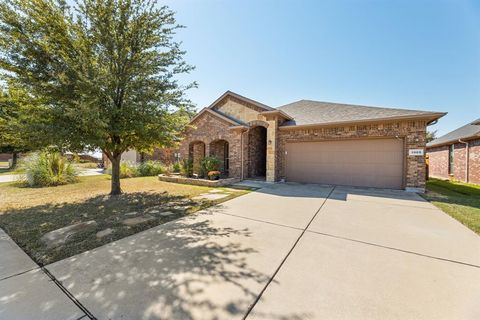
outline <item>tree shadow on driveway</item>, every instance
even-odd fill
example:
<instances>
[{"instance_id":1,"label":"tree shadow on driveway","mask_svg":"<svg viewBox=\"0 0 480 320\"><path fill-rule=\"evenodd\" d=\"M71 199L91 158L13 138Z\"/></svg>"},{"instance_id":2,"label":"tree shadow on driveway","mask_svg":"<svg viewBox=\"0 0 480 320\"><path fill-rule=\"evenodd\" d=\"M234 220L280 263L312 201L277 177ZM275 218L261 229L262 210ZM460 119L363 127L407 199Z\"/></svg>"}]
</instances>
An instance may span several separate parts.
<instances>
[{"instance_id":1,"label":"tree shadow on driveway","mask_svg":"<svg viewBox=\"0 0 480 320\"><path fill-rule=\"evenodd\" d=\"M292 244L299 231L278 227L249 221L220 214L222 206L213 208L194 216L188 216L109 244L97 249L47 266L48 270L91 312L100 319L241 319L267 282ZM292 315L288 317L269 315L269 319L302 319L304 315ZM287 233L280 247L275 250L274 245L277 239L282 238L282 233Z\"/></svg>"}]
</instances>

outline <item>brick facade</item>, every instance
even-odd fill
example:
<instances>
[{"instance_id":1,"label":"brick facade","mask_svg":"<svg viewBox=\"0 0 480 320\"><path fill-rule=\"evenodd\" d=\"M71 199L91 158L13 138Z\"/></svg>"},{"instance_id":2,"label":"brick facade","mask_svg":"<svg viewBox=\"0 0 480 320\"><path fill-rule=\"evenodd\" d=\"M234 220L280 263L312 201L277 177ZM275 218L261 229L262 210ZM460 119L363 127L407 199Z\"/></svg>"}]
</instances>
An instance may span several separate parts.
<instances>
[{"instance_id":1,"label":"brick facade","mask_svg":"<svg viewBox=\"0 0 480 320\"><path fill-rule=\"evenodd\" d=\"M427 153L429 160L429 177L433 177L443 179L449 179L449 148L448 144L443 146L441 146L430 148L428 148Z\"/></svg>"},{"instance_id":2,"label":"brick facade","mask_svg":"<svg viewBox=\"0 0 480 320\"><path fill-rule=\"evenodd\" d=\"M434 178L447 179L451 179L459 181L480 184L480 139L475 139L473 140L467 140L469 144L468 159L468 180L467 177L466 163L467 149L466 144L462 143L453 143L454 148L453 159L453 166L451 171L449 174L449 151L451 144L432 147L428 148L427 153L429 157L429 176Z\"/></svg>"},{"instance_id":3,"label":"brick facade","mask_svg":"<svg viewBox=\"0 0 480 320\"><path fill-rule=\"evenodd\" d=\"M267 145L266 141L267 137L267 129L261 126L256 126L248 131L248 158L249 160L247 165L248 169L248 177L266 177L266 153Z\"/></svg>"},{"instance_id":4,"label":"brick facade","mask_svg":"<svg viewBox=\"0 0 480 320\"><path fill-rule=\"evenodd\" d=\"M0 161L5 162L10 161L8 160L12 159L12 154L8 153L0 153Z\"/></svg>"},{"instance_id":5,"label":"brick facade","mask_svg":"<svg viewBox=\"0 0 480 320\"><path fill-rule=\"evenodd\" d=\"M191 124L195 127L187 129L179 150L182 158L188 158L189 154L190 146L196 142L203 142L205 145L205 154L211 155L210 149L213 141L213 144L214 149L216 140L224 140L228 142L229 162L229 177L241 177L241 132L230 128L231 124L225 121L207 113L206 113ZM195 162L195 155L193 155L193 159Z\"/></svg>"},{"instance_id":6,"label":"brick facade","mask_svg":"<svg viewBox=\"0 0 480 320\"><path fill-rule=\"evenodd\" d=\"M334 140L380 137L386 137L403 139L405 147L405 159L404 164L405 176L404 187L417 188L424 188L426 172L425 157L419 156L408 156L408 149L425 149L426 129L426 125L425 121L400 121L393 122L359 125L347 125L343 126L306 129L297 129L279 130L278 140L277 163L277 179L285 179L285 146L287 142Z\"/></svg>"}]
</instances>

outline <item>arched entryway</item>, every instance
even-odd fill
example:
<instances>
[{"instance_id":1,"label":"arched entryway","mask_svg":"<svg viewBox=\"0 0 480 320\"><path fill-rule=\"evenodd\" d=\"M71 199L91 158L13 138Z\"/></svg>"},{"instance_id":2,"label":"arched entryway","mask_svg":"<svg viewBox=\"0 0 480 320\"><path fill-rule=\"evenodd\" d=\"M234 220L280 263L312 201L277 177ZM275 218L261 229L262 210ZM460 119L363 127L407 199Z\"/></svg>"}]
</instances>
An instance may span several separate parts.
<instances>
[{"instance_id":1,"label":"arched entryway","mask_svg":"<svg viewBox=\"0 0 480 320\"><path fill-rule=\"evenodd\" d=\"M193 173L196 174L201 174L201 162L205 156L205 143L201 141L194 141L189 144L189 158L192 162L193 166Z\"/></svg>"},{"instance_id":2,"label":"arched entryway","mask_svg":"<svg viewBox=\"0 0 480 320\"><path fill-rule=\"evenodd\" d=\"M228 176L229 172L229 145L228 141L220 139L219 140L215 140L211 142L209 148L210 156L213 156L217 158L221 161L220 170L223 176Z\"/></svg>"},{"instance_id":3,"label":"arched entryway","mask_svg":"<svg viewBox=\"0 0 480 320\"><path fill-rule=\"evenodd\" d=\"M265 178L266 174L266 163L267 141L267 129L262 126L255 126L248 131L248 156L249 160L248 167L248 178Z\"/></svg>"}]
</instances>

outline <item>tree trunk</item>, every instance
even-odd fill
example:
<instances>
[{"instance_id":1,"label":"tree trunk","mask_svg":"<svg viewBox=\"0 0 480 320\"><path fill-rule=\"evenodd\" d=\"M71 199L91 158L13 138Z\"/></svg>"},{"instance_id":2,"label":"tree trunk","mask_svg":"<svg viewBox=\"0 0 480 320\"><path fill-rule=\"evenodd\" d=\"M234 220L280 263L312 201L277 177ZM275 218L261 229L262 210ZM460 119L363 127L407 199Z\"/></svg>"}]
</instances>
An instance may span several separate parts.
<instances>
[{"instance_id":1,"label":"tree trunk","mask_svg":"<svg viewBox=\"0 0 480 320\"><path fill-rule=\"evenodd\" d=\"M12 155L12 160L11 169L15 169L17 165L18 155L18 153L17 152L13 152Z\"/></svg>"},{"instance_id":2,"label":"tree trunk","mask_svg":"<svg viewBox=\"0 0 480 320\"><path fill-rule=\"evenodd\" d=\"M111 190L110 195L118 195L122 193L121 189L120 180L120 166L121 154L117 155L113 155L111 159L112 170L111 183Z\"/></svg>"}]
</instances>

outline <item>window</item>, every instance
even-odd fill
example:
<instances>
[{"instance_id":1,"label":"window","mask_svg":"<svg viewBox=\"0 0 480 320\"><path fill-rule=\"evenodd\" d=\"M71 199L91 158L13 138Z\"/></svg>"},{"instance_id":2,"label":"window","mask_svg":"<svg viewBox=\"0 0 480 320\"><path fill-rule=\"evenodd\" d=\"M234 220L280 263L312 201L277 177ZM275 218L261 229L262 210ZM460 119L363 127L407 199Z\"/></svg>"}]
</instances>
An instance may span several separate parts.
<instances>
[{"instance_id":1,"label":"window","mask_svg":"<svg viewBox=\"0 0 480 320\"><path fill-rule=\"evenodd\" d=\"M452 175L454 172L454 144L451 144L449 148L449 157L448 170L448 174Z\"/></svg>"}]
</instances>

